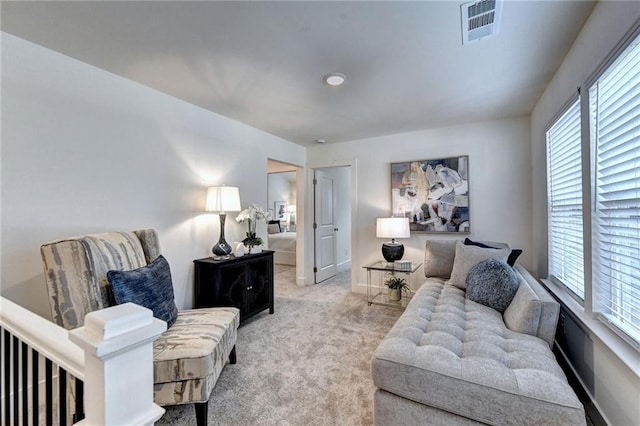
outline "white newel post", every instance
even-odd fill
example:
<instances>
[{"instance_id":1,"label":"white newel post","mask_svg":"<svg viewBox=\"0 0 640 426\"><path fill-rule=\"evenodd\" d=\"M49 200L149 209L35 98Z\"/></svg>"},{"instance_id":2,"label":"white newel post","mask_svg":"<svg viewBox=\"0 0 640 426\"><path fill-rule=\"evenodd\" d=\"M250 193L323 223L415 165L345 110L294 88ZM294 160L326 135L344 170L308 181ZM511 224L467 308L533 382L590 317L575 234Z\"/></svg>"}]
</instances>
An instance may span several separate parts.
<instances>
[{"instance_id":1,"label":"white newel post","mask_svg":"<svg viewBox=\"0 0 640 426\"><path fill-rule=\"evenodd\" d=\"M128 303L89 313L85 318L85 325L70 332L70 339L85 351L85 377L84 396L86 417L79 425L151 425L163 415L165 410L153 402L153 342L166 328L166 323L153 317L150 310L131 303Z\"/></svg>"}]
</instances>

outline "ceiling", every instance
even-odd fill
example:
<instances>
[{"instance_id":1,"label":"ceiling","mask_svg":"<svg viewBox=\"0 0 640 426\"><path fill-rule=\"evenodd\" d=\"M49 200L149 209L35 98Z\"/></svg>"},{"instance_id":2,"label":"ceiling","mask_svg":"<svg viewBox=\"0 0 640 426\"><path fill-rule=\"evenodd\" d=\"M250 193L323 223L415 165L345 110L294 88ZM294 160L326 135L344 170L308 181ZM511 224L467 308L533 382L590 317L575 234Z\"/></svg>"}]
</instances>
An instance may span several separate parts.
<instances>
[{"instance_id":1,"label":"ceiling","mask_svg":"<svg viewBox=\"0 0 640 426\"><path fill-rule=\"evenodd\" d=\"M460 24L460 1L399 2L333 1L270 2L164 1L114 2L2 1L2 30L306 147L319 138L331 143L469 122L525 115L530 113L593 8L593 1L506 1L503 5L499 35L462 46ZM342 87L329 87L321 78L334 70L348 75Z\"/></svg>"}]
</instances>

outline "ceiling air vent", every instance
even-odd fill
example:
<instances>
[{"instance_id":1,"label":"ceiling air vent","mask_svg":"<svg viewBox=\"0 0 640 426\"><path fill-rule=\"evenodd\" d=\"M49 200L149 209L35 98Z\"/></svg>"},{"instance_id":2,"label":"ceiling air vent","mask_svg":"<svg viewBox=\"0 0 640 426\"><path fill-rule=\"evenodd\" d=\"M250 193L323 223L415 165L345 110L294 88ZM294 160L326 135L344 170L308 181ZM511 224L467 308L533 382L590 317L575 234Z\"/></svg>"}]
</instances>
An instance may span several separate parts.
<instances>
[{"instance_id":1,"label":"ceiling air vent","mask_svg":"<svg viewBox=\"0 0 640 426\"><path fill-rule=\"evenodd\" d=\"M466 3L461 6L462 22L462 28L463 44L467 44L481 39L495 35L498 33L500 17L502 5L502 0L483 0L474 2Z\"/></svg>"}]
</instances>

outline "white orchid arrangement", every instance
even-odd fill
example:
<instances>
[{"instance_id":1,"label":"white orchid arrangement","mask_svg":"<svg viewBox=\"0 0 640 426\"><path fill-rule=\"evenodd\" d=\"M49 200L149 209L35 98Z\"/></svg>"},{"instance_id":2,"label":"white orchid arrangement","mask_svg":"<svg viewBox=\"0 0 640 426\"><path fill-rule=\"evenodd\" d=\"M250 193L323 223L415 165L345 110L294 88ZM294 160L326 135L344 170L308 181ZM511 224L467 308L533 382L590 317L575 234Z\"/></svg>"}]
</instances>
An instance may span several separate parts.
<instances>
[{"instance_id":1,"label":"white orchid arrangement","mask_svg":"<svg viewBox=\"0 0 640 426\"><path fill-rule=\"evenodd\" d=\"M261 238L256 235L256 227L257 221L262 220L267 221L271 219L271 216L269 212L265 212L263 208L256 204L252 204L240 212L236 218L237 223L248 221L248 229L249 229L243 242L244 246L258 246L262 245L263 241Z\"/></svg>"},{"instance_id":2,"label":"white orchid arrangement","mask_svg":"<svg viewBox=\"0 0 640 426\"><path fill-rule=\"evenodd\" d=\"M240 212L236 218L237 223L241 223L247 220L255 222L259 220L270 220L271 218L270 214L264 211L262 207L256 204L252 204Z\"/></svg>"}]
</instances>

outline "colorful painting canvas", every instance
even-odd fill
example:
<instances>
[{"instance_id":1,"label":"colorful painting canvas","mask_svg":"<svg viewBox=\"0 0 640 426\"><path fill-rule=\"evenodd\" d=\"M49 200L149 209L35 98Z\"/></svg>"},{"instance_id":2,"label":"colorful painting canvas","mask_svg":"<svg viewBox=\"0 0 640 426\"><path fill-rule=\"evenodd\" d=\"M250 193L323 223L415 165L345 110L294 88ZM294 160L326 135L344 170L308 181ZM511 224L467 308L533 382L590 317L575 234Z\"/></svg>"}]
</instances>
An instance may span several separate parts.
<instances>
[{"instance_id":1,"label":"colorful painting canvas","mask_svg":"<svg viewBox=\"0 0 640 426\"><path fill-rule=\"evenodd\" d=\"M468 155L450 158L427 160L421 160L391 164L392 211L392 215L398 217L408 217L411 231L442 233L470 233L469 196L469 162Z\"/></svg>"}]
</instances>

